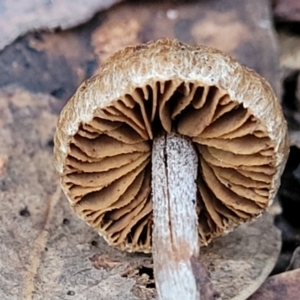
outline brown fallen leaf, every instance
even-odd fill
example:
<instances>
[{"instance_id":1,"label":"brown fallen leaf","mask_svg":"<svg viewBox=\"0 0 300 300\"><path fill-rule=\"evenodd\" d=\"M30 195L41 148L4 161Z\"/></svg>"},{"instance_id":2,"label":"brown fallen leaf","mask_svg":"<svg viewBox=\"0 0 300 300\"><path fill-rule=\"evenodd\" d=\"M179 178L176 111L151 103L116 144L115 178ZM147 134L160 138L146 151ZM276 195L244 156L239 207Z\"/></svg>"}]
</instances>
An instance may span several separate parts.
<instances>
[{"instance_id":1,"label":"brown fallen leaf","mask_svg":"<svg viewBox=\"0 0 300 300\"><path fill-rule=\"evenodd\" d=\"M250 300L289 300L294 300L299 299L300 272L300 268L295 270L283 273L270 277L266 281L257 292L255 292L252 296L247 299Z\"/></svg>"},{"instance_id":2,"label":"brown fallen leaf","mask_svg":"<svg viewBox=\"0 0 300 300\"><path fill-rule=\"evenodd\" d=\"M271 272L277 260L281 246L281 238L279 230L273 224L273 216L266 214L263 217L251 223L240 226L237 230L228 235L216 240L209 246L201 249L202 262L210 274L211 281L215 289L221 296L223 300L230 299L239 300L248 298L251 294L257 290Z\"/></svg>"},{"instance_id":3,"label":"brown fallen leaf","mask_svg":"<svg viewBox=\"0 0 300 300\"><path fill-rule=\"evenodd\" d=\"M52 111L50 107L51 96L39 94L32 94L14 87L10 87L0 91L1 106L10 118L0 118L0 139L5 142L0 145L1 155L10 156L5 172L0 175L0 200L1 206L0 221L0 239L1 243L0 260L0 300L14 300L65 299L72 295L77 299L97 299L138 300L131 292L135 280L121 277L116 269L95 269L89 260L95 253L100 252L112 260L127 263L133 260L137 262L140 258L129 258L126 254L110 248L105 243L94 231L78 220L71 211L60 189L54 170L52 155L52 140L57 117ZM97 241L97 246L93 246L93 241Z\"/></svg>"},{"instance_id":4,"label":"brown fallen leaf","mask_svg":"<svg viewBox=\"0 0 300 300\"><path fill-rule=\"evenodd\" d=\"M95 54L98 59L98 65L100 65L107 60L108 57L113 53L127 46L134 46L139 44L139 40L138 33L141 29L141 26L135 18L131 18L130 14L125 13L122 18L110 18L106 24L105 22L105 26L100 26L93 32L92 39L92 45L94 49Z\"/></svg>"},{"instance_id":5,"label":"brown fallen leaf","mask_svg":"<svg viewBox=\"0 0 300 300\"><path fill-rule=\"evenodd\" d=\"M281 49L280 62L281 67L284 68L292 70L299 70L300 68L300 37L297 35L293 35L289 33L283 31L279 31L278 33L278 37L279 45Z\"/></svg>"},{"instance_id":6,"label":"brown fallen leaf","mask_svg":"<svg viewBox=\"0 0 300 300\"><path fill-rule=\"evenodd\" d=\"M0 79L0 87L15 83L31 91L46 93L54 95L52 108L58 113L67 99L69 99L82 80L92 76L97 67L96 59L101 64L109 54L107 49L116 50L114 46L121 47L125 46L124 41L129 44L133 44L137 39L139 43L155 39L163 36L176 37L180 40L192 44L205 44L218 47L226 51L244 64L254 69L269 80L279 96L281 88L278 58L278 48L271 23L271 18L267 0L246 0L238 4L233 0L222 1L218 0L192 2L176 1L166 2L162 1L154 3L131 3L127 2L101 13L91 21L81 26L64 31L46 32L35 32L20 38L1 52L0 59L0 68L2 72ZM218 22L214 22L214 16L219 16ZM122 29L121 35L113 33ZM202 27L210 30L206 32L201 31ZM224 16L220 17L220 10L224 11ZM123 20L128 23L122 28ZM225 38L228 34L230 42ZM93 56L93 49L97 55ZM247 33L246 37L241 33Z\"/></svg>"},{"instance_id":7,"label":"brown fallen leaf","mask_svg":"<svg viewBox=\"0 0 300 300\"><path fill-rule=\"evenodd\" d=\"M221 299L219 298L220 294L216 292L214 287L210 279L209 274L207 270L204 266L196 257L192 256L190 260L192 267L193 272L195 277L197 286L200 291L201 299L204 300L208 300Z\"/></svg>"},{"instance_id":8,"label":"brown fallen leaf","mask_svg":"<svg viewBox=\"0 0 300 300\"><path fill-rule=\"evenodd\" d=\"M86 1L78 0L74 1L70 0L54 0L50 1L46 0L34 1L35 0L24 1L18 0L13 2L8 0L4 0L1 4L0 17L0 25L1 29L0 38L0 50L13 41L19 36L24 34L28 31L40 29L45 29L52 30L56 28L66 29L83 23L91 18L97 12L107 8L121 0L94 0Z\"/></svg>"},{"instance_id":9,"label":"brown fallen leaf","mask_svg":"<svg viewBox=\"0 0 300 300\"><path fill-rule=\"evenodd\" d=\"M208 1L192 1L188 3L181 1L174 1L169 3L165 1L156 2L146 1L145 3L125 2L110 10L105 19L94 31L92 35L92 44L98 63L102 64L110 54L128 45L134 45L165 37L173 37L183 42L190 44L205 45L217 48L232 55L245 65L254 69L268 80L273 87L277 95L281 95L280 75L278 63L279 53L271 20L271 13L269 7L269 0L244 0L240 5L234 0L221 1L217 0Z\"/></svg>"},{"instance_id":10,"label":"brown fallen leaf","mask_svg":"<svg viewBox=\"0 0 300 300\"><path fill-rule=\"evenodd\" d=\"M0 59L0 67L3 72L0 78L0 87L18 83L18 87L23 87L28 90L53 95L51 107L56 114L58 114L78 85L85 79L93 74L96 64L91 48L89 44L90 38L89 34L91 23L79 29L75 29L56 32L39 32L31 33L19 39L14 43L8 46L1 52ZM8 117L10 115L2 114L0 109L0 117Z\"/></svg>"},{"instance_id":11,"label":"brown fallen leaf","mask_svg":"<svg viewBox=\"0 0 300 300\"><path fill-rule=\"evenodd\" d=\"M296 248L293 253L289 266L287 267L287 271L298 269L300 269L300 246Z\"/></svg>"},{"instance_id":12,"label":"brown fallen leaf","mask_svg":"<svg viewBox=\"0 0 300 300\"><path fill-rule=\"evenodd\" d=\"M273 271L274 275L275 274L281 273L287 270L290 263L292 259L294 249L293 248L300 244L300 230L292 226L289 222L294 220L290 217L288 222L286 218L288 212L283 209L283 214L278 215L275 220L275 224L281 231L283 248L280 254L280 256ZM282 178L282 187L280 191L279 197L286 200L284 204L283 203L283 208L294 205L296 211L299 192L299 188L297 188L297 182L294 177L290 176L294 173L291 171L287 172ZM292 157L294 154L294 149L291 152Z\"/></svg>"},{"instance_id":13,"label":"brown fallen leaf","mask_svg":"<svg viewBox=\"0 0 300 300\"><path fill-rule=\"evenodd\" d=\"M300 2L297 0L277 0L275 4L274 12L276 17L283 20L287 21L298 22L300 21Z\"/></svg>"}]
</instances>

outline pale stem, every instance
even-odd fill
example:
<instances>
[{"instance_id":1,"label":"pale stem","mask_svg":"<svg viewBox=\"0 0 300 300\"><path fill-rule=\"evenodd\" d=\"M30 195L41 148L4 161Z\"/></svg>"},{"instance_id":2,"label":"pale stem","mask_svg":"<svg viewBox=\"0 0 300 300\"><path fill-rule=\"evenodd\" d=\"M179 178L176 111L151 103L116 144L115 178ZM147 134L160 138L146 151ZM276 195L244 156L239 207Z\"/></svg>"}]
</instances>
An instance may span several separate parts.
<instances>
[{"instance_id":1,"label":"pale stem","mask_svg":"<svg viewBox=\"0 0 300 300\"><path fill-rule=\"evenodd\" d=\"M153 248L154 270L157 291L159 300L176 300L180 299L199 300L200 296L199 279L196 278L194 271L193 261L198 260L199 254L199 249L198 224L196 210L196 204L197 188L196 184L198 159L195 151L190 141L181 136L173 134L169 134L154 139L152 153L152 180L153 202L153 219L154 223L153 234Z\"/></svg>"}]
</instances>

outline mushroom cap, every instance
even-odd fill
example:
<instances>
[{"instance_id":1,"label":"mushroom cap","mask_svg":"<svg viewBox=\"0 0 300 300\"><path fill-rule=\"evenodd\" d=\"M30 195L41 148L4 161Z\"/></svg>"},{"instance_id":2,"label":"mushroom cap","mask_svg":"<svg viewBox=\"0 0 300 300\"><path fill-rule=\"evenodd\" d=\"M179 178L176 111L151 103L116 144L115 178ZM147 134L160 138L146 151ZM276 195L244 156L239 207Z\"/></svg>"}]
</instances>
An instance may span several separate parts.
<instances>
[{"instance_id":1,"label":"mushroom cap","mask_svg":"<svg viewBox=\"0 0 300 300\"><path fill-rule=\"evenodd\" d=\"M106 239L109 244L128 251L151 252L152 214L151 181L151 141L161 130L179 133L191 140L199 156L197 207L200 243L207 244L214 238L231 230L236 226L259 216L273 201L288 154L287 127L279 104L269 84L259 75L218 50L202 46L191 47L172 39L163 39L135 47L128 47L114 54L99 70L99 74L83 83L63 109L58 120L54 146L55 165L60 177L61 186L75 212Z\"/></svg>"}]
</instances>

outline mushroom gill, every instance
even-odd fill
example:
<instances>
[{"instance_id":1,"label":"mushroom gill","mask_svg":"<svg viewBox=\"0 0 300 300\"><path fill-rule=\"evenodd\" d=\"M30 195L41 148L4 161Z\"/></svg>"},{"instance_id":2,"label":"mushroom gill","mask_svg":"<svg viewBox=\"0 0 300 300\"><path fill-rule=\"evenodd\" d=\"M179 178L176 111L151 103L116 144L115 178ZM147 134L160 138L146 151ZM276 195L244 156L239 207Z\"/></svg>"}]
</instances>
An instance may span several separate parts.
<instances>
[{"instance_id":1,"label":"mushroom gill","mask_svg":"<svg viewBox=\"0 0 300 300\"><path fill-rule=\"evenodd\" d=\"M218 85L209 85L197 80L185 80L174 78L166 81L151 79L144 84L131 89L104 107L96 109L91 121L80 123L77 132L71 138L61 180L73 208L88 224L96 229L111 244L128 251L151 252L152 220L151 177L151 151L153 138L164 131L168 133L173 132L184 136L191 141L199 157L198 177L197 181L198 193L196 197L200 244L208 244L212 238L219 236L241 223L260 215L269 206L271 185L276 169L274 156L275 148L273 141L269 137L266 125L254 115L252 110L230 97L229 93Z\"/></svg>"}]
</instances>

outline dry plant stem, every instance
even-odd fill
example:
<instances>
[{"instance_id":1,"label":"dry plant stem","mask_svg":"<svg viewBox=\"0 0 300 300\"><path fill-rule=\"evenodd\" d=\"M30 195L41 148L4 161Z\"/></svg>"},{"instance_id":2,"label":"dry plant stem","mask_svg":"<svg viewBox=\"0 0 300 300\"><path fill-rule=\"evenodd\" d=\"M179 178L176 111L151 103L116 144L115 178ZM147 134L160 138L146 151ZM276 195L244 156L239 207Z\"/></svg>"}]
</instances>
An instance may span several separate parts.
<instances>
[{"instance_id":1,"label":"dry plant stem","mask_svg":"<svg viewBox=\"0 0 300 300\"><path fill-rule=\"evenodd\" d=\"M200 300L200 289L197 283L191 264L191 257L199 257L199 243L196 208L196 196L197 190L196 186L197 170L197 155L193 147L189 141L179 135L169 134L154 139L152 153L152 180L153 202L153 217L154 221L153 238L153 251L154 267L156 286L159 300L175 300L179 299Z\"/></svg>"}]
</instances>

